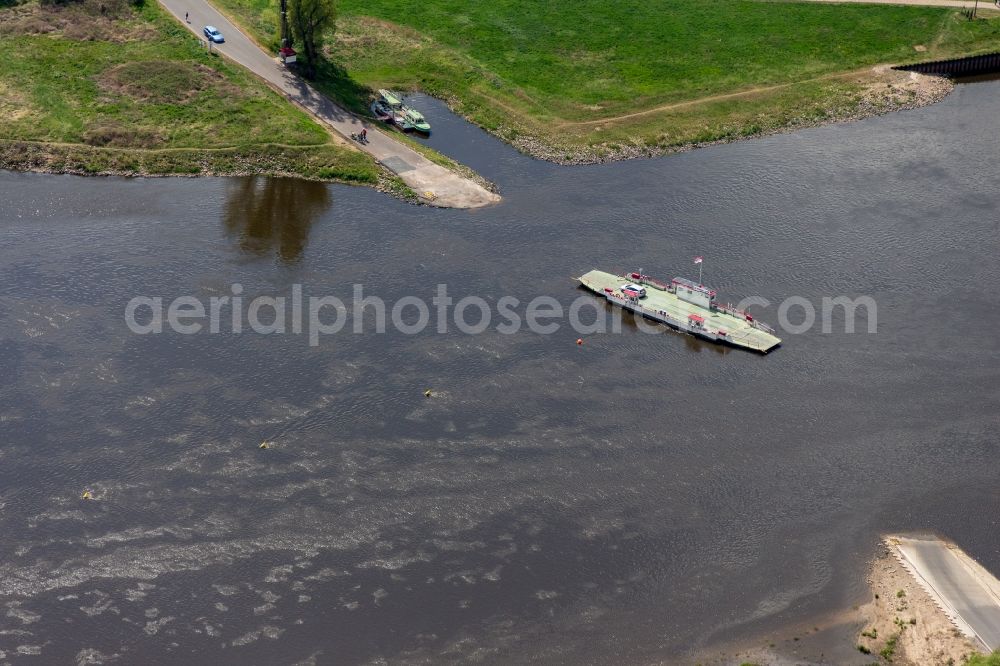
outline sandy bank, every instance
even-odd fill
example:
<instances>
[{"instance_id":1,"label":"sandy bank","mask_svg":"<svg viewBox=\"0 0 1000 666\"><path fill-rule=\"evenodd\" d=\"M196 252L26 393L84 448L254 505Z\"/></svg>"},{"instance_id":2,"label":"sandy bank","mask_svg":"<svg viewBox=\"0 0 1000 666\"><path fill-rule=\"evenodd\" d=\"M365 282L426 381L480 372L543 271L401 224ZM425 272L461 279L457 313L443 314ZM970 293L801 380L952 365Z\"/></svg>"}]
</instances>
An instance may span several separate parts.
<instances>
[{"instance_id":1,"label":"sandy bank","mask_svg":"<svg viewBox=\"0 0 1000 666\"><path fill-rule=\"evenodd\" d=\"M911 664L915 666L933 666L950 664L962 664L969 655L977 652L976 646L962 634L928 594L902 566L886 545L880 545L878 554L874 560L867 578L873 595L872 601L859 609L860 615L868 621L858 639L858 645L866 648L874 655L889 655L895 664Z\"/></svg>"},{"instance_id":2,"label":"sandy bank","mask_svg":"<svg viewBox=\"0 0 1000 666\"><path fill-rule=\"evenodd\" d=\"M856 606L824 616L805 618L747 640L717 643L705 649L696 651L680 662L665 660L663 664L681 663L708 666L793 666L834 663L838 666L864 666L890 663L896 666L961 666L969 656L981 652L976 644L965 636L885 544L880 542L865 575L869 590L868 600Z\"/></svg>"}]
</instances>

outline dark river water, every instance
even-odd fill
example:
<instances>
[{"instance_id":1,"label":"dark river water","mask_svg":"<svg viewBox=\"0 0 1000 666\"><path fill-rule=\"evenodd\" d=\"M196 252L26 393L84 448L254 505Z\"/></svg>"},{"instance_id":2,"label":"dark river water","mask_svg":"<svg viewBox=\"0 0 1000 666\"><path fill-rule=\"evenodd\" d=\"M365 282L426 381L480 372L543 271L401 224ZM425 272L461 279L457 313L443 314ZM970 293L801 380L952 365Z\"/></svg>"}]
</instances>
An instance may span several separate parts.
<instances>
[{"instance_id":1,"label":"dark river water","mask_svg":"<svg viewBox=\"0 0 1000 666\"><path fill-rule=\"evenodd\" d=\"M933 107L652 160L563 168L523 157L425 99L437 146L498 183L505 197L498 207L470 212L411 206L368 189L266 179L117 179L0 173L0 662L157 664L564 663L683 662L687 654L849 608L865 600L864 568L884 531L928 529L954 539L991 570L1000 572L998 224L1000 81L963 86ZM772 305L753 309L761 320L778 324L777 304L796 296L815 306L817 323L766 357L715 346L665 329L648 335L626 316L619 333L579 335L564 321L556 333L399 331L351 333L352 324L310 346L307 334L130 332L125 307L134 296L210 299L242 285L244 296L334 295L348 303L355 283L390 304L407 295L429 300L440 283L456 298L553 297L566 307L583 295L571 278L595 267L697 277L693 256L704 255L705 280L729 300L759 295ZM870 296L878 306L876 333L862 311L852 334L837 309L823 332L820 303L835 296Z\"/></svg>"}]
</instances>

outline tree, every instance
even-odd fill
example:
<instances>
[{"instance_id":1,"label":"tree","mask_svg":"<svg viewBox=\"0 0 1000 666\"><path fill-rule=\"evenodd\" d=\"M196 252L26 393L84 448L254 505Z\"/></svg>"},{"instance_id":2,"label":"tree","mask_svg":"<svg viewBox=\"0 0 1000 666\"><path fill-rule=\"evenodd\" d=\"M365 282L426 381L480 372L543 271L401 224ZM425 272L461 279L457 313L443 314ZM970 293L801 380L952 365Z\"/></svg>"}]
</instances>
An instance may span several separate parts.
<instances>
[{"instance_id":1,"label":"tree","mask_svg":"<svg viewBox=\"0 0 1000 666\"><path fill-rule=\"evenodd\" d=\"M335 27L336 9L335 0L288 0L289 18L292 32L296 43L300 44L305 66L304 73L307 78L315 78L320 57L324 33L333 31Z\"/></svg>"}]
</instances>

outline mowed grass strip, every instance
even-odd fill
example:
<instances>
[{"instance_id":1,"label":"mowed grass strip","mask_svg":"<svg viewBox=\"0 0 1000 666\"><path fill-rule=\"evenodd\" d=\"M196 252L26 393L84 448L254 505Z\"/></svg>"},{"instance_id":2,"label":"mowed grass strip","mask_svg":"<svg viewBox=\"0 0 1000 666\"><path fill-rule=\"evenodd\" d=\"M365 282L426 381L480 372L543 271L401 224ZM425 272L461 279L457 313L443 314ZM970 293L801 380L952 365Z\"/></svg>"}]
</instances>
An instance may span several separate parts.
<instances>
[{"instance_id":1,"label":"mowed grass strip","mask_svg":"<svg viewBox=\"0 0 1000 666\"><path fill-rule=\"evenodd\" d=\"M0 70L0 139L6 142L7 165L23 169L25 160L14 160L13 142L30 141L35 168L46 166L81 172L128 171L131 164L141 173L270 172L375 183L379 172L369 157L333 141L325 129L244 70L200 48L198 40L151 2L139 8L113 0L87 0L62 7L42 7L32 3L0 9L0 44L6 63ZM39 142L50 144L51 159L41 159ZM153 151L143 156L128 154L140 150Z\"/></svg>"}]
</instances>

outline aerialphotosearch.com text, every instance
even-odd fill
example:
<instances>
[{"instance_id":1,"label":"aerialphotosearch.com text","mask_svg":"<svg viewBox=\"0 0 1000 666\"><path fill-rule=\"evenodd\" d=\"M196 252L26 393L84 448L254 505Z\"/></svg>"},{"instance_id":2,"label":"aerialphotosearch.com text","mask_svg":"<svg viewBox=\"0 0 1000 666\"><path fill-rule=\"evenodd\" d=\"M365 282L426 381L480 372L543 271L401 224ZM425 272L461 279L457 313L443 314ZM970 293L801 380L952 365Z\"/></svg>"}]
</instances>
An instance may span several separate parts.
<instances>
[{"instance_id":1,"label":"aerialphotosearch.com text","mask_svg":"<svg viewBox=\"0 0 1000 666\"><path fill-rule=\"evenodd\" d=\"M624 311L593 295L581 293L567 305L549 295L539 295L526 301L507 294L491 301L476 295L451 296L447 284L439 284L430 299L407 294L390 303L376 295L366 294L363 284L353 284L352 296L346 300L334 295L304 295L302 284L293 284L288 295L259 295L248 298L241 283L233 283L227 293L205 297L183 295L172 298L142 295L129 299L124 312L125 323L134 334L145 335L169 332L182 335L254 333L264 335L306 335L310 346L317 346L323 337L345 332L356 334L398 332L409 336L431 331L444 335L454 330L470 336L493 330L504 335L525 331L548 336L568 326L577 336L621 332ZM856 318L864 319L861 332L877 332L877 305L870 296L821 297L818 305L801 296L786 297L775 310L770 300L757 296L744 299L736 305L740 311L755 306L759 312L774 312L779 329L790 334L801 334L819 327L822 333L832 333L836 321L838 330L854 334ZM662 332L663 326L635 316L635 327L642 332Z\"/></svg>"}]
</instances>

